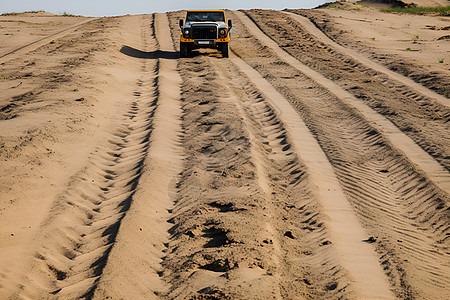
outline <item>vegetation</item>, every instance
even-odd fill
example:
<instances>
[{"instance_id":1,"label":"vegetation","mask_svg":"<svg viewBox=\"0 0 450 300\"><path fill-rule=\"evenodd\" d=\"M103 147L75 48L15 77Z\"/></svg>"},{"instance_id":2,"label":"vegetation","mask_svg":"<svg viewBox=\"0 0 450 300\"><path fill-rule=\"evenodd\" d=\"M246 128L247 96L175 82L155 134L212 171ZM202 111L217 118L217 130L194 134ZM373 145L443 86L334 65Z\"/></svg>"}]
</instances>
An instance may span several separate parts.
<instances>
[{"instance_id":1,"label":"vegetation","mask_svg":"<svg viewBox=\"0 0 450 300\"><path fill-rule=\"evenodd\" d=\"M438 13L442 15L450 15L450 6L443 6L441 7L398 7L386 9L381 9L382 12L394 12L409 13L413 14L430 13Z\"/></svg>"},{"instance_id":2,"label":"vegetation","mask_svg":"<svg viewBox=\"0 0 450 300\"><path fill-rule=\"evenodd\" d=\"M21 14L21 13L13 12L9 13L4 13L0 15L5 16L12 16L16 15ZM38 11L29 11L21 12L24 13L28 13L33 14L46 12L44 10L40 10Z\"/></svg>"},{"instance_id":3,"label":"vegetation","mask_svg":"<svg viewBox=\"0 0 450 300\"><path fill-rule=\"evenodd\" d=\"M66 16L71 17L75 16L75 15L68 13L65 11L64 10L63 16Z\"/></svg>"},{"instance_id":4,"label":"vegetation","mask_svg":"<svg viewBox=\"0 0 450 300\"><path fill-rule=\"evenodd\" d=\"M34 14L41 13L45 13L47 12L43 10L39 10L37 11L32 11L16 12L4 13L0 15L3 16L14 16L24 14ZM76 16L74 15L69 13L65 11L62 13L60 13L61 15L66 16Z\"/></svg>"}]
</instances>

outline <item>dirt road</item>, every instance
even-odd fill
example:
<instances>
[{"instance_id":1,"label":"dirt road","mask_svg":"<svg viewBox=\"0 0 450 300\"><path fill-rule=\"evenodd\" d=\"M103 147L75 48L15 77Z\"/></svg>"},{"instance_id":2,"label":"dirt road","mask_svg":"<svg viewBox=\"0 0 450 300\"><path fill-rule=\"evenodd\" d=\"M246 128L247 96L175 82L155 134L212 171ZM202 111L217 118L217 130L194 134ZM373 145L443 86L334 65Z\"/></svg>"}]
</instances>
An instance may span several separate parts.
<instances>
[{"instance_id":1,"label":"dirt road","mask_svg":"<svg viewBox=\"0 0 450 300\"><path fill-rule=\"evenodd\" d=\"M234 24L230 58L224 60L218 51L203 49L190 58L178 59L178 21L185 12L67 21L52 25L48 37L5 48L0 63L0 294L1 299L361 299L450 299L449 228L450 166L448 72L438 64L417 77L420 60L407 65L409 73L394 71L393 62L380 59L380 49L366 50L348 40L333 38L340 24L324 11L227 11ZM443 83L444 89L424 78L428 71ZM313 26L327 19L328 27Z\"/></svg>"}]
</instances>

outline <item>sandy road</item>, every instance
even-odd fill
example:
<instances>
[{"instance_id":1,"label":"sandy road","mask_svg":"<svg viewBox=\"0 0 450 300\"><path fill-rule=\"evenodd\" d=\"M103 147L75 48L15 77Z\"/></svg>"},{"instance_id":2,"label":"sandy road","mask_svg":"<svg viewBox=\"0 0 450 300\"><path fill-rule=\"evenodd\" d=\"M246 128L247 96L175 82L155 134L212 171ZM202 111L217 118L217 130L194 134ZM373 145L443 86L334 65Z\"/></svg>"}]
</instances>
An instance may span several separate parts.
<instances>
[{"instance_id":1,"label":"sandy road","mask_svg":"<svg viewBox=\"0 0 450 300\"><path fill-rule=\"evenodd\" d=\"M134 268L131 255L127 254L123 257L126 246L131 247L138 260L146 256L149 250L145 248L140 252L133 246L136 240L142 242L155 227L161 227L160 233L168 231L165 215L171 204L170 190L175 188L178 167L176 162L180 155L177 150L179 126L177 122L177 102L180 95L174 89L180 83L176 71L176 62L165 15L157 15L155 21L148 17L139 22L130 23L142 27L140 44L157 54L153 60L144 60L139 72L141 76L136 83L137 91L129 95L128 107L122 117L118 117L109 137L97 145L86 166L69 181L40 228L39 238L34 243L36 253L30 263L32 267L23 276L22 282L14 297L23 298L82 298L103 297L104 290L119 295L118 290L127 297L144 297L150 293L147 278L142 278L142 283L136 282L125 291L114 280L120 281L120 274L128 277L129 273L123 273L122 257ZM149 224L137 225L140 219L149 214L153 215ZM149 243L159 249L158 239L152 234ZM159 39L150 31L149 24L154 28L163 39ZM157 53L172 53L172 58L161 58ZM154 257L149 257L150 264L160 256L150 250ZM135 226L139 226L136 237ZM100 296L96 296L98 285ZM119 235L119 229L126 232ZM145 236L138 233L145 230ZM150 199L159 199L155 201L146 202ZM142 186L152 187L145 190ZM111 255L112 262L107 264ZM172 115L168 120L165 115Z\"/></svg>"},{"instance_id":2,"label":"sandy road","mask_svg":"<svg viewBox=\"0 0 450 300\"><path fill-rule=\"evenodd\" d=\"M353 284L359 298L394 298L389 289L388 285L374 256L372 247L362 244L361 241L365 239L367 234L362 228L349 204L328 160L317 142L296 112L285 98L279 93L253 69L239 58L233 56L233 61L255 84L262 92L271 105L277 108L277 112L281 117L292 140L295 151L305 163L310 174L312 183L317 187L317 197L323 207L323 214L327 216L327 226L333 238L333 243L341 259L340 263L350 274L354 280Z\"/></svg>"},{"instance_id":3,"label":"sandy road","mask_svg":"<svg viewBox=\"0 0 450 300\"><path fill-rule=\"evenodd\" d=\"M372 110L343 89L317 72L305 66L289 55L288 55L274 42L269 37L264 35L251 20L247 18L239 11L234 14L237 15L250 31L260 39L263 44L269 47L282 59L299 71L302 72L311 79L321 85L347 104L358 111L379 131L390 140L390 143L405 154L409 159L426 173L431 181L444 191L448 193L450 190L450 178L448 172L434 159L421 150L417 145L386 119L379 114ZM431 91L427 91L429 95L436 96L440 101L441 95L437 95ZM403 77L397 73L394 78ZM411 87L415 87L417 84L411 82ZM378 70L382 70L378 65L374 64ZM448 103L441 101L445 107ZM320 41L324 38L319 36ZM392 73L387 71L389 75Z\"/></svg>"},{"instance_id":4,"label":"sandy road","mask_svg":"<svg viewBox=\"0 0 450 300\"><path fill-rule=\"evenodd\" d=\"M423 198L418 194L409 194L411 188L417 192L423 190L421 169L414 175L402 167L406 162L393 162L400 157L390 145L396 146L404 153L403 149L408 147L401 144L398 136L391 136L391 141L385 141L390 135L380 136L383 130L366 122L374 119L364 113L365 109L350 110L341 104L350 104L345 94L339 94L339 88L304 68L296 66L297 62L286 58L286 52L278 50L277 46L270 40L267 44L267 48L263 48L266 38L262 33L250 30L262 43L253 52L246 49L260 41L248 39L247 33L240 33L249 42L245 44L235 44L236 53L246 60L266 78L301 111L310 130L315 134L333 166L363 223L367 222L369 232L380 239L385 239L387 235L395 236L409 226L408 232L415 232L408 238L400 238L396 241L412 243L400 251L413 251L404 257L411 261L411 255L421 262L428 261L427 265L431 265L437 259L441 262L424 272L430 274L424 276L423 280L433 286L444 278L445 283L448 279L448 267L445 262L445 247L435 253L434 246L439 248L447 228L445 224L447 220L445 207L448 200L444 200L448 191L448 173L441 169L434 180L430 171L431 181L437 183L434 193L441 194L434 199L442 203L435 206L428 202L430 196L427 192ZM440 218L441 222L437 227L443 230L432 239L422 245L420 241L426 241L430 236L423 236L421 230L429 226L433 226L433 220L419 230L413 229L420 226L415 222L428 222L425 218L420 221L411 215L410 201L417 196L414 214L423 209L424 211L444 209ZM393 274L386 265L390 264L387 253L383 253L380 257L393 282L399 280L398 284L403 285L403 291L398 291L400 297L412 292L399 277L407 274ZM267 54L268 47L289 65L272 62L273 54ZM396 185L399 190L393 190L391 179L382 178L393 171ZM439 279L430 277L434 268L441 269ZM433 289L425 286L422 292L428 297L434 293ZM374 228L375 224L383 230L394 231L395 235L380 232ZM412 153L410 161L415 165L415 156L422 151L417 150ZM392 219L387 224L379 224L379 218ZM261 51L258 62L253 53ZM294 85L287 81L298 82L302 80L303 84ZM424 156L440 169L432 158ZM335 106L332 99L337 96L338 101ZM406 203L394 199L409 199ZM390 255L396 251L389 248ZM386 211L380 214L373 210ZM431 297L440 297L440 292ZM439 184L443 177L444 186ZM264 18L273 23L274 19ZM338 125L338 120L342 120L342 125ZM311 93L311 87L317 91ZM410 174L400 175L406 171ZM446 285L437 284L442 288ZM441 187L444 193L439 192ZM247 22L248 26L253 25ZM402 184L400 178L404 180ZM435 258L431 257L438 254Z\"/></svg>"},{"instance_id":5,"label":"sandy road","mask_svg":"<svg viewBox=\"0 0 450 300\"><path fill-rule=\"evenodd\" d=\"M152 119L152 129L142 175L131 208L122 222L118 237L93 298L104 299L108 297L143 299L153 294L166 294L170 287L166 282L162 281L158 274L162 270L160 263L164 255L163 250L164 243L168 241L170 225L167 221L170 217L170 210L176 197L176 186L182 166L181 129L180 87L181 79L177 71L177 56L173 48L166 14L155 14L153 22L156 42L159 53L168 53L169 59L162 55L155 59L157 76L150 82L158 91L144 89L141 97L145 98L149 93L156 92L154 115L145 114L147 118ZM144 22L141 27L146 36L150 33ZM149 80L148 74L143 74L142 83ZM154 51L154 47L151 43L146 50L149 52ZM145 262L141 260L145 257Z\"/></svg>"},{"instance_id":6,"label":"sandy road","mask_svg":"<svg viewBox=\"0 0 450 300\"><path fill-rule=\"evenodd\" d=\"M359 62L340 50L323 43L321 39L316 37L303 28L301 24L289 15L280 12L275 19L268 19L264 16L264 12L252 11L249 14L267 34L288 53L305 65L321 74L324 78L329 79L337 86L333 89L338 91L343 90L367 105L390 121L398 128L407 135L417 144L447 168L448 147L446 147L448 129L448 119L449 109L445 101L437 101L433 96L442 97L431 92L423 94L418 93L413 89L398 82L393 78ZM294 38L305 42L299 43L293 42ZM282 24L284 30L279 30ZM346 97L341 92L341 98Z\"/></svg>"},{"instance_id":7,"label":"sandy road","mask_svg":"<svg viewBox=\"0 0 450 300\"><path fill-rule=\"evenodd\" d=\"M33 126L46 129L53 142L40 133L15 149L9 124L1 132L7 152L1 157L12 164L28 154L42 161L26 174L15 173L23 182L3 181L2 186L9 184L12 193L51 167L56 173L37 185L49 189L38 202L42 207L33 218L33 228L20 230L2 220L2 241L17 239L6 247L0 247L0 296L14 299L50 298L61 299L228 299L447 298L450 281L448 259L448 159L445 140L448 130L445 124L446 106L423 95L417 101L416 92L395 83L391 88L422 105L405 108L397 94L388 99L370 86L379 84L377 75L371 82L364 82L365 75L376 72L362 61L356 66L364 72L354 75L368 97L383 104L383 110L373 109L373 103L353 94L325 65L319 68L309 59L323 55L318 48L334 54L333 44L325 48L306 31L297 30L300 23L281 12L250 11L231 13L236 29L231 46L233 53L231 59L222 59L218 51L199 50L194 57L180 60L177 53L178 21L184 12L114 18L94 22L68 37L62 37L53 44L34 49L31 53L38 64L50 53L57 53L63 62L70 49L62 47L69 40L83 58L67 70L71 80L53 83L51 88L65 95L74 91L73 83L84 93L81 108L65 102L33 108L36 103L46 103L48 86L32 78L22 85L33 88L33 94L6 104L4 120L26 128L23 117L58 111L55 127L34 121ZM22 199L2 207L3 220L13 220L14 216L27 217L31 212L24 208L35 191L24 189ZM299 34L298 39L316 49L302 54L295 48L284 51L285 36L270 33L280 26ZM334 72L346 80L352 80L345 56L334 55ZM420 137L405 129L399 119L410 125L420 119L426 120ZM94 52L76 38L85 38L90 31L93 46L102 38L104 47ZM2 71L14 74L28 63L15 58ZM53 164L38 151L49 147L54 148ZM82 122L68 124L73 110L86 118ZM15 262L7 265L7 256L24 247L13 255ZM384 74L381 79L389 83L396 80ZM38 66L25 66L33 74ZM72 150L59 146L64 141Z\"/></svg>"}]
</instances>

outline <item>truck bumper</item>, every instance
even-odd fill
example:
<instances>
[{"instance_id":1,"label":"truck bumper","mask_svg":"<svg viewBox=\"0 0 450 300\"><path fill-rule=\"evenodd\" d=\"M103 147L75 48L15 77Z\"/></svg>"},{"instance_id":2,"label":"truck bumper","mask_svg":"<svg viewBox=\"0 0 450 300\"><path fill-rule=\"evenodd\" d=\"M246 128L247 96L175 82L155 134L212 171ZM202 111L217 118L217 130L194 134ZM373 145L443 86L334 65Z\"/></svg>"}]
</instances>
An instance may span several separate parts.
<instances>
[{"instance_id":1,"label":"truck bumper","mask_svg":"<svg viewBox=\"0 0 450 300\"><path fill-rule=\"evenodd\" d=\"M180 35L180 42L185 43L192 43L200 46L201 44L197 43L203 41L201 40L197 40L186 38L184 37L182 33ZM224 43L229 42L230 39L228 34L225 38L220 38L213 40L206 40L209 41L213 41L214 43L208 45L215 45L218 43Z\"/></svg>"}]
</instances>

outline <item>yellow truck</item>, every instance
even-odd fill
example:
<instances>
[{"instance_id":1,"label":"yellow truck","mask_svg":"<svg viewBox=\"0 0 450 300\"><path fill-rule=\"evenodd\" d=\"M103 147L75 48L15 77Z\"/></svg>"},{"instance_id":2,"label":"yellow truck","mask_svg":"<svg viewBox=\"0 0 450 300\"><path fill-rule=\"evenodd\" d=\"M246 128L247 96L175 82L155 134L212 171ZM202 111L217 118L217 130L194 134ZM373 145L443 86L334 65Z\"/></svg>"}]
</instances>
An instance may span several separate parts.
<instances>
[{"instance_id":1,"label":"yellow truck","mask_svg":"<svg viewBox=\"0 0 450 300\"><path fill-rule=\"evenodd\" d=\"M228 45L230 38L230 31L232 27L232 20L227 21L224 10L188 10L186 15L185 22L182 20L179 21L179 25L181 30L180 37L180 57L186 57L190 56L193 49L202 48L212 48L217 49L221 52L223 57L228 57Z\"/></svg>"}]
</instances>

